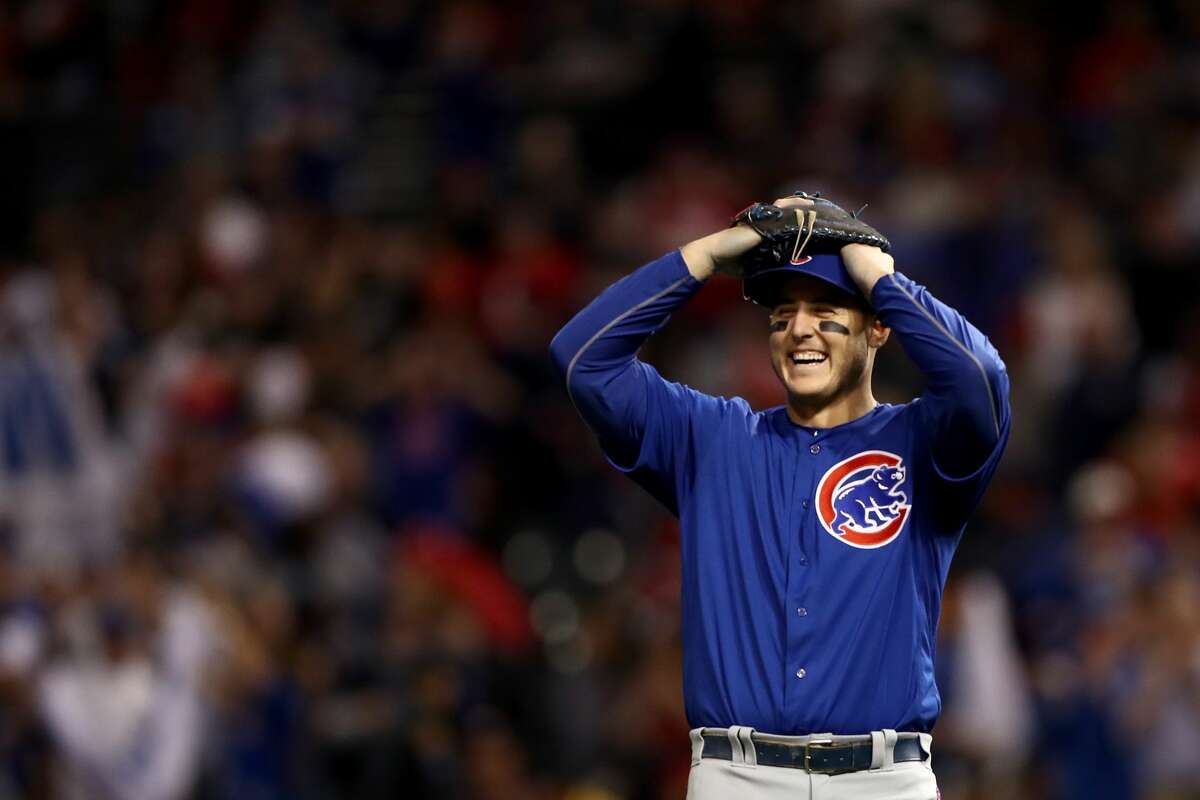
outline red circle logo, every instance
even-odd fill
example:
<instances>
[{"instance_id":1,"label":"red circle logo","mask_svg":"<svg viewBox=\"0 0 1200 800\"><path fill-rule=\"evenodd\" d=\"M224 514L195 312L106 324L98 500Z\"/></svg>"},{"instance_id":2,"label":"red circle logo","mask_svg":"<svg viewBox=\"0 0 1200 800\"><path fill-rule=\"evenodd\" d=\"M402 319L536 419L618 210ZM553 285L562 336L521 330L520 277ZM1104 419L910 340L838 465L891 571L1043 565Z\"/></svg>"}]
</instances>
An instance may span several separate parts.
<instances>
[{"instance_id":1,"label":"red circle logo","mask_svg":"<svg viewBox=\"0 0 1200 800\"><path fill-rule=\"evenodd\" d=\"M827 470L818 484L816 495L818 516L823 527L834 538L856 548L873 549L889 544L900 534L911 508L904 488L907 481L907 470L901 457L884 451L866 451L843 460Z\"/></svg>"}]
</instances>

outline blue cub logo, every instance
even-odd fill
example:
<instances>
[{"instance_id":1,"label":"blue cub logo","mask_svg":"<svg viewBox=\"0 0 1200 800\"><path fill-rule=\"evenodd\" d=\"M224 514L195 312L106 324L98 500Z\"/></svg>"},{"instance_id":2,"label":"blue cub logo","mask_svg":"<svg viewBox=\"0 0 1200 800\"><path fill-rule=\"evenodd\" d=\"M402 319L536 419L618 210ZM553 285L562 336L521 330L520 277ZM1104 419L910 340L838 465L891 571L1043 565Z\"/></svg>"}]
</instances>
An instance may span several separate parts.
<instances>
[{"instance_id":1,"label":"blue cub logo","mask_svg":"<svg viewBox=\"0 0 1200 800\"><path fill-rule=\"evenodd\" d=\"M903 465L896 466L880 465L863 478L847 484L835 495L834 504L837 514L835 525L844 522L859 530L869 530L884 525L898 517L907 503L907 497L899 488L905 480L905 469Z\"/></svg>"}]
</instances>

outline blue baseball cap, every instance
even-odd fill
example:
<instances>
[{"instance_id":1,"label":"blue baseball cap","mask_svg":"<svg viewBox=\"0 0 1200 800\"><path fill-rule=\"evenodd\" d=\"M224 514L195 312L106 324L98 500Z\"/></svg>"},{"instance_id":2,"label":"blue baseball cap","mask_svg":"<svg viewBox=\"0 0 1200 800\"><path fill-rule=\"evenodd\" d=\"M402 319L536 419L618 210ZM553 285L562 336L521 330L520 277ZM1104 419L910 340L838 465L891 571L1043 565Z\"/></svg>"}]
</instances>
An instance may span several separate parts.
<instances>
[{"instance_id":1,"label":"blue baseball cap","mask_svg":"<svg viewBox=\"0 0 1200 800\"><path fill-rule=\"evenodd\" d=\"M796 275L807 275L821 280L847 293L870 308L870 304L851 277L840 255L828 254L819 254L803 257L796 261L747 272L743 277L743 297L755 303L770 308L775 304L780 288L787 278Z\"/></svg>"}]
</instances>

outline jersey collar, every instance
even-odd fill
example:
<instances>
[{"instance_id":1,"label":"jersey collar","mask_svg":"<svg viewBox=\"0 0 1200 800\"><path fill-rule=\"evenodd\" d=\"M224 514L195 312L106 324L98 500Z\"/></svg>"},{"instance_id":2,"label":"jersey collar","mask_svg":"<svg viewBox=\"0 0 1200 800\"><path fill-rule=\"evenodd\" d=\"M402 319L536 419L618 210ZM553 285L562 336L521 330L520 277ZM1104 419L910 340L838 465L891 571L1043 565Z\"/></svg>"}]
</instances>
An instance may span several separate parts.
<instances>
[{"instance_id":1,"label":"jersey collar","mask_svg":"<svg viewBox=\"0 0 1200 800\"><path fill-rule=\"evenodd\" d=\"M773 424L779 433L787 437L797 436L815 440L833 433L839 433L853 430L868 423L879 415L883 409L893 407L886 403L877 403L875 407L862 416L838 425L826 428L816 428L798 425L792 421L787 413L787 408L783 405L768 409L765 413L772 417Z\"/></svg>"}]
</instances>

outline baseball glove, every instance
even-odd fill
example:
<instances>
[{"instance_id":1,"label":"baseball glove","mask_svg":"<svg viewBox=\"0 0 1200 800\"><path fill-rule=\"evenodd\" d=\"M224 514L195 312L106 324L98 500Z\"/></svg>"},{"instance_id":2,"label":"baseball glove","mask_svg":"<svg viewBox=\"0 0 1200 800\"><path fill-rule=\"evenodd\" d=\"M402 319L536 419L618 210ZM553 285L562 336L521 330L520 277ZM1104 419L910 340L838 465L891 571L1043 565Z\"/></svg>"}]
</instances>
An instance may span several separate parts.
<instances>
[{"instance_id":1,"label":"baseball glove","mask_svg":"<svg viewBox=\"0 0 1200 800\"><path fill-rule=\"evenodd\" d=\"M885 252L890 248L890 241L879 232L858 218L863 208L851 214L818 194L798 191L794 196L810 199L815 205L810 208L782 208L766 203L755 203L742 210L731 220L731 227L744 222L763 237L763 242L745 256L745 265L750 272L789 263L795 264L802 263L805 255L838 254L843 246L854 242L878 247Z\"/></svg>"}]
</instances>

